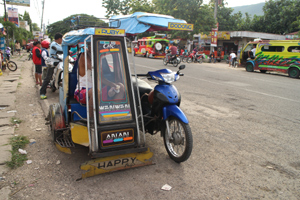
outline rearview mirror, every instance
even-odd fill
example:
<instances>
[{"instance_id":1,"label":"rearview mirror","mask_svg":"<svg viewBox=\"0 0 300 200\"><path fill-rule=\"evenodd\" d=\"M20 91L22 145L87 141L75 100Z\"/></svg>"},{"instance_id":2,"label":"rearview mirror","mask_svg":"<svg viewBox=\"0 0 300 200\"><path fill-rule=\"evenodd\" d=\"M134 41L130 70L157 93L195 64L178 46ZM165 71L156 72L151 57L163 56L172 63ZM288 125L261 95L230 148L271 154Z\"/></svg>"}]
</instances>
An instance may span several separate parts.
<instances>
[{"instance_id":1,"label":"rearview mirror","mask_svg":"<svg viewBox=\"0 0 300 200\"><path fill-rule=\"evenodd\" d=\"M186 66L185 65L181 65L180 67L179 65L179 70L181 70L185 69Z\"/></svg>"}]
</instances>

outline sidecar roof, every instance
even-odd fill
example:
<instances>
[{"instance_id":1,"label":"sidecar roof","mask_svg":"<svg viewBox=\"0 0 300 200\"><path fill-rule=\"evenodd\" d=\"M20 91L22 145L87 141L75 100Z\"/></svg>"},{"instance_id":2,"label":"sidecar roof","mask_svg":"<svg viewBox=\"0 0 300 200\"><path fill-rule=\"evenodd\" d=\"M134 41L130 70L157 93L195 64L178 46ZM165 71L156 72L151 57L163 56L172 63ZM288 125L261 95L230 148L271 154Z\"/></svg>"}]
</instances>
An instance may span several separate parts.
<instances>
[{"instance_id":1,"label":"sidecar roof","mask_svg":"<svg viewBox=\"0 0 300 200\"><path fill-rule=\"evenodd\" d=\"M106 28L97 27L94 27L90 28L76 30L73 30L69 32L66 33L63 37L62 45L64 46L65 45L67 46L76 45L79 43L83 43L86 38L91 35L98 35L113 36L124 37L125 35L125 30L120 29L110 28L106 27ZM87 41L90 42L90 40Z\"/></svg>"}]
</instances>

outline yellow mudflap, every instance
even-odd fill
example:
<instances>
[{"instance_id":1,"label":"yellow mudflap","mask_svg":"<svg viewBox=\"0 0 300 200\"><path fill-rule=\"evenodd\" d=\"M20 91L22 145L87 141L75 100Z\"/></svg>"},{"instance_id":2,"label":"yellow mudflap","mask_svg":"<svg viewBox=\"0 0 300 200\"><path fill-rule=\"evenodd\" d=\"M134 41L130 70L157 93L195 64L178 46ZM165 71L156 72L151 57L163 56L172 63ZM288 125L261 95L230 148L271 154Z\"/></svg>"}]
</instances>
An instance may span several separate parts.
<instances>
[{"instance_id":1,"label":"yellow mudflap","mask_svg":"<svg viewBox=\"0 0 300 200\"><path fill-rule=\"evenodd\" d=\"M103 158L99 158L83 163L80 168L86 171L83 175L82 173L82 178L85 178L94 176L100 174L116 171L121 170L138 167L142 166L151 165L152 161L148 160L153 156L153 154L148 147L148 150L144 152L138 153L132 153L114 156L107 157Z\"/></svg>"},{"instance_id":2,"label":"yellow mudflap","mask_svg":"<svg viewBox=\"0 0 300 200\"><path fill-rule=\"evenodd\" d=\"M72 154L71 149L67 147L62 147L57 143L55 141L56 148L60 151L67 154Z\"/></svg>"}]
</instances>

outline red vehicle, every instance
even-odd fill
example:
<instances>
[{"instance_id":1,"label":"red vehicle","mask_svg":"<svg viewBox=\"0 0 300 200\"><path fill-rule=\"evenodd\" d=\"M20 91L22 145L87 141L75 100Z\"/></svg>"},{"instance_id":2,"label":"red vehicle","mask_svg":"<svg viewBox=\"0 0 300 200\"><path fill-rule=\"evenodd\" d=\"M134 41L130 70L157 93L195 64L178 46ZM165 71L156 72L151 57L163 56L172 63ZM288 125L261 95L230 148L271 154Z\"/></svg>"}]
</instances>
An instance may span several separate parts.
<instances>
[{"instance_id":1,"label":"red vehicle","mask_svg":"<svg viewBox=\"0 0 300 200\"><path fill-rule=\"evenodd\" d=\"M134 49L134 55L141 55L146 57L159 58L164 58L165 56L165 48L168 46L169 40L168 40L160 35L154 35L156 36L146 37L139 39L137 45Z\"/></svg>"},{"instance_id":2,"label":"red vehicle","mask_svg":"<svg viewBox=\"0 0 300 200\"><path fill-rule=\"evenodd\" d=\"M217 61L219 62L224 59L224 53L223 46L216 46L218 47L214 47L214 55ZM200 49L200 53L203 54L203 53L208 56L210 55L210 52L211 46L202 46Z\"/></svg>"}]
</instances>

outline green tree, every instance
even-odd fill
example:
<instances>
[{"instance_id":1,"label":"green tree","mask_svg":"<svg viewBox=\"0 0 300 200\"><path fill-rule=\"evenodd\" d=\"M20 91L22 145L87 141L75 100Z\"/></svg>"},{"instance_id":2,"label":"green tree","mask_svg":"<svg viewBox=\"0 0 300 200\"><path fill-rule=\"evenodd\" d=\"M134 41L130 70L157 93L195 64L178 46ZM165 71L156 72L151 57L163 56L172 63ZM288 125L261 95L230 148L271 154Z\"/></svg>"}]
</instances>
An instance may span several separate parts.
<instances>
[{"instance_id":1,"label":"green tree","mask_svg":"<svg viewBox=\"0 0 300 200\"><path fill-rule=\"evenodd\" d=\"M72 30L75 26L75 24L77 28L86 28L83 26L101 26L105 25L105 22L93 16L85 14L74 14L76 15L72 15L62 20L51 24L47 26L47 31L49 35L50 38L54 38L54 36L57 32L58 33L64 34ZM75 21L73 24L72 21L75 20ZM79 24L76 23L79 22Z\"/></svg>"},{"instance_id":2,"label":"green tree","mask_svg":"<svg viewBox=\"0 0 300 200\"><path fill-rule=\"evenodd\" d=\"M104 16L108 18L114 15L118 15L121 14L125 15L129 14L130 6L130 0L105 0L102 2L103 6L104 7L105 7L107 11L105 12L108 13Z\"/></svg>"},{"instance_id":3,"label":"green tree","mask_svg":"<svg viewBox=\"0 0 300 200\"><path fill-rule=\"evenodd\" d=\"M30 32L34 31L32 29L32 21L28 12L25 11L23 16L23 20L28 22L28 24L30 28Z\"/></svg>"},{"instance_id":4,"label":"green tree","mask_svg":"<svg viewBox=\"0 0 300 200\"><path fill-rule=\"evenodd\" d=\"M106 17L109 18L114 15L121 15L119 14L125 15L136 12L146 12L153 13L154 9L154 7L152 3L147 0L104 0L103 3L103 7L105 7L107 11L106 12Z\"/></svg>"},{"instance_id":5,"label":"green tree","mask_svg":"<svg viewBox=\"0 0 300 200\"><path fill-rule=\"evenodd\" d=\"M263 7L264 15L265 16L258 17L254 17L252 23L252 28L254 31L281 34L294 32L300 29L297 26L297 17L299 16L300 10L300 1L298 0L270 0L265 3L265 6Z\"/></svg>"},{"instance_id":6,"label":"green tree","mask_svg":"<svg viewBox=\"0 0 300 200\"><path fill-rule=\"evenodd\" d=\"M172 37L177 37L193 39L193 34L197 34L203 32L207 33L211 31L211 29L216 23L214 19L212 9L207 5L202 5L203 1L201 0L152 0L155 8L154 12L161 14L165 14L170 15L176 18L185 20L189 23L194 24L194 28L193 32L189 33L182 31L172 31Z\"/></svg>"},{"instance_id":7,"label":"green tree","mask_svg":"<svg viewBox=\"0 0 300 200\"><path fill-rule=\"evenodd\" d=\"M37 23L32 23L32 30L35 31L40 31L41 30L38 25Z\"/></svg>"}]
</instances>

